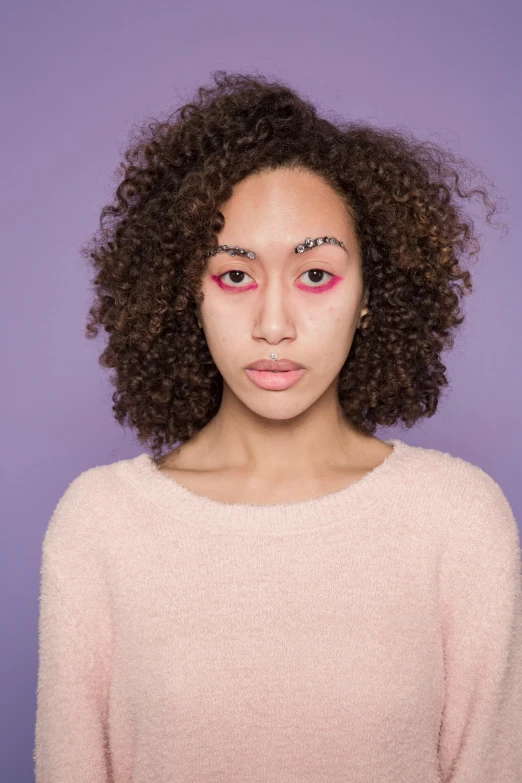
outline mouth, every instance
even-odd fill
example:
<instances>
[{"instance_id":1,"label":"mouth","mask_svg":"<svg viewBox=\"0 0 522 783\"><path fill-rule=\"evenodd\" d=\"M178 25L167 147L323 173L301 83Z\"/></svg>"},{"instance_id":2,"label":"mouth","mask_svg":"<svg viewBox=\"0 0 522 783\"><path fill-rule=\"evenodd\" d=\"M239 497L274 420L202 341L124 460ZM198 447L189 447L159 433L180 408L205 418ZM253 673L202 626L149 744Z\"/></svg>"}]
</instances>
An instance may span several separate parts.
<instances>
[{"instance_id":1,"label":"mouth","mask_svg":"<svg viewBox=\"0 0 522 783\"><path fill-rule=\"evenodd\" d=\"M255 363L247 367L246 369L266 372L285 372L298 370L304 368L298 364L285 359L282 360L269 362L264 360Z\"/></svg>"},{"instance_id":2,"label":"mouth","mask_svg":"<svg viewBox=\"0 0 522 783\"><path fill-rule=\"evenodd\" d=\"M275 391L282 391L291 387L301 379L305 372L305 368L301 368L290 370L259 370L248 368L246 370L247 375L254 384L260 388Z\"/></svg>"}]
</instances>

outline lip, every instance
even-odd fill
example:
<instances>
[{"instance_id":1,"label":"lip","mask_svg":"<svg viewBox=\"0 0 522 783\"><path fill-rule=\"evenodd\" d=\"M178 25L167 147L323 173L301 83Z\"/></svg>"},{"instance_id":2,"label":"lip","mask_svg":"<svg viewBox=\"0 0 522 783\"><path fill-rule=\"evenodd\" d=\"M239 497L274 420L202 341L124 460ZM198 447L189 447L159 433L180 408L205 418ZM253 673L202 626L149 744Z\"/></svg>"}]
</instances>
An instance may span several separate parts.
<instances>
[{"instance_id":1,"label":"lip","mask_svg":"<svg viewBox=\"0 0 522 783\"><path fill-rule=\"evenodd\" d=\"M248 366L248 369L272 371L276 370L279 371L285 371L303 369L302 365L287 359L283 358L278 360L272 360L262 359L255 362Z\"/></svg>"},{"instance_id":2,"label":"lip","mask_svg":"<svg viewBox=\"0 0 522 783\"><path fill-rule=\"evenodd\" d=\"M249 378L259 387L268 390L284 390L289 388L299 381L305 372L305 368L301 368L284 371L266 371L247 368L246 372Z\"/></svg>"}]
</instances>

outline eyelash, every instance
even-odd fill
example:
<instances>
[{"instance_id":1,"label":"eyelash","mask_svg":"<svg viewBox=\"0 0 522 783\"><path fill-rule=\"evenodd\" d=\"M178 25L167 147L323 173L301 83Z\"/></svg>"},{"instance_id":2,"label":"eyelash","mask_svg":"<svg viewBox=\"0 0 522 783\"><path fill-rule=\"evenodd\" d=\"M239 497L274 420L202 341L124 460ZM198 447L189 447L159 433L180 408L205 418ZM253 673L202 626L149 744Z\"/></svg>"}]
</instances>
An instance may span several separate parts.
<instances>
[{"instance_id":1,"label":"eyelash","mask_svg":"<svg viewBox=\"0 0 522 783\"><path fill-rule=\"evenodd\" d=\"M235 269L231 269L221 274L218 279L222 279L226 275L232 272L238 272L247 276L250 277L244 270ZM318 268L310 269L302 273L303 275L313 271L319 271L330 276L331 280L336 276L331 273L326 272L328 271ZM322 282L321 280L321 284L316 285L306 286L308 288L315 290L321 290L321 288L327 285L330 281ZM231 288L241 290L241 288L247 286L243 286L227 284Z\"/></svg>"}]
</instances>

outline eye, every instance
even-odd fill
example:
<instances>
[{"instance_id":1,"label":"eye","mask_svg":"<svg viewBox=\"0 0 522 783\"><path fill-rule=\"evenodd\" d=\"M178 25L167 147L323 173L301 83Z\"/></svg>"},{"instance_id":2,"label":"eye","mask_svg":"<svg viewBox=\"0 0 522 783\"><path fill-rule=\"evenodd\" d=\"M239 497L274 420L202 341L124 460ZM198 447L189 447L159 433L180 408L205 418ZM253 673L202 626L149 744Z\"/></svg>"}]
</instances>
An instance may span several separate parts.
<instances>
[{"instance_id":1,"label":"eye","mask_svg":"<svg viewBox=\"0 0 522 783\"><path fill-rule=\"evenodd\" d=\"M328 275L330 279L334 276L322 269L311 269L304 272L301 276L314 273L312 282L318 284L316 285L308 286L312 288L322 285L326 282L329 282L324 279L324 275ZM232 275L231 283L243 282L237 279L237 275L250 277L247 273L241 270L230 270L220 275L220 279L224 278L227 275ZM232 287L241 287L243 286L238 286L232 285ZM319 274L319 279L316 278Z\"/></svg>"},{"instance_id":2,"label":"eye","mask_svg":"<svg viewBox=\"0 0 522 783\"><path fill-rule=\"evenodd\" d=\"M231 282L233 283L237 282L241 282L243 281L238 281L236 276L239 275L250 277L247 273L241 270L228 270L230 271L224 273L219 276L220 279L223 279L226 275L230 275L234 276ZM228 284L229 284L229 281L224 281ZM231 286L234 287L242 287L240 286Z\"/></svg>"},{"instance_id":3,"label":"eye","mask_svg":"<svg viewBox=\"0 0 522 783\"><path fill-rule=\"evenodd\" d=\"M323 285L326 281L323 276L326 274L331 278L333 278L333 275L321 269L310 269L303 273L305 275L309 274L313 274L313 278L314 278L312 282L316 283L319 285ZM319 275L321 279L317 279L317 275ZM316 286L310 286L313 287L318 287Z\"/></svg>"}]
</instances>

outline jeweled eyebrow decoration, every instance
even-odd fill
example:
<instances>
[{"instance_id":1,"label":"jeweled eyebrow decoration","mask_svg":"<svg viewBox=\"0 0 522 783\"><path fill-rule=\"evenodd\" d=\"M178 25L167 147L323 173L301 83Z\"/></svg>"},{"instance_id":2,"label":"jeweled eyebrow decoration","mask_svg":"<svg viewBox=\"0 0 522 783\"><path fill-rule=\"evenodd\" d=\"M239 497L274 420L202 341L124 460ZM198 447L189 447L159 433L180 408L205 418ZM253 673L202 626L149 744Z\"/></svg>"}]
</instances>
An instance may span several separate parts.
<instances>
[{"instance_id":1,"label":"jeweled eyebrow decoration","mask_svg":"<svg viewBox=\"0 0 522 783\"><path fill-rule=\"evenodd\" d=\"M314 247L324 244L338 245L342 248L346 250L344 242L333 237L326 236L317 238L314 240L307 238L302 244L298 244L293 251L296 253L302 253ZM255 259L257 257L254 251L248 251L235 245L232 248L225 244L208 251L207 255L212 256L220 252L225 252L231 256L246 256L251 259Z\"/></svg>"}]
</instances>

